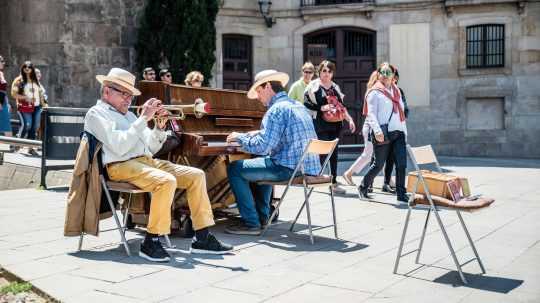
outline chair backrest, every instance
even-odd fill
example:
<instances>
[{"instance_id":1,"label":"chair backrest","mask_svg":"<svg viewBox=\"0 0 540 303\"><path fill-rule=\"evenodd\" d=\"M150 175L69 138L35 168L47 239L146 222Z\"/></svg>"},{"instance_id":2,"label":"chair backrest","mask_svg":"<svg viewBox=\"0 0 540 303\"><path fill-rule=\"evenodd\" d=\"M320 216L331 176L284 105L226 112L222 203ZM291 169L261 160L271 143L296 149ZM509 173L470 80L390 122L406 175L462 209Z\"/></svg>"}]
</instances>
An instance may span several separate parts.
<instances>
[{"instance_id":1,"label":"chair backrest","mask_svg":"<svg viewBox=\"0 0 540 303\"><path fill-rule=\"evenodd\" d=\"M427 146L414 147L410 147L411 151L414 156L417 163L418 164L423 164L436 163L437 159L431 145L425 145Z\"/></svg>"},{"instance_id":2,"label":"chair backrest","mask_svg":"<svg viewBox=\"0 0 540 303\"><path fill-rule=\"evenodd\" d=\"M438 172L442 172L442 170L434 152L431 145L422 146L418 147L412 147L407 144L407 150L415 168L417 171L418 177L416 182L414 186L413 195L411 197L412 201L418 189L418 185L421 183L422 184L427 198L431 205L431 206L435 207L433 200L432 200L430 191L420 169L419 165L426 164L435 164Z\"/></svg>"},{"instance_id":3,"label":"chair backrest","mask_svg":"<svg viewBox=\"0 0 540 303\"><path fill-rule=\"evenodd\" d=\"M308 144L307 148L307 152L310 153L321 155L327 155L332 153L336 146L339 139L336 139L332 141L327 141L315 139L312 139Z\"/></svg>"},{"instance_id":4,"label":"chair backrest","mask_svg":"<svg viewBox=\"0 0 540 303\"><path fill-rule=\"evenodd\" d=\"M440 166L436 156L433 150L431 145L422 146L416 147L412 147L409 145L407 145L407 149L415 167L418 171L419 167L417 165L430 164L434 163L440 173L442 170Z\"/></svg>"},{"instance_id":5,"label":"chair backrest","mask_svg":"<svg viewBox=\"0 0 540 303\"><path fill-rule=\"evenodd\" d=\"M310 139L310 140L303 153L293 173L293 178L299 170L304 174L303 167L303 163L306 155L310 153L320 155L327 155L322 165L318 175L321 175L327 166L330 173L330 168L328 165L331 156L338 143L339 139L337 138L331 141L327 141L316 139Z\"/></svg>"}]
</instances>

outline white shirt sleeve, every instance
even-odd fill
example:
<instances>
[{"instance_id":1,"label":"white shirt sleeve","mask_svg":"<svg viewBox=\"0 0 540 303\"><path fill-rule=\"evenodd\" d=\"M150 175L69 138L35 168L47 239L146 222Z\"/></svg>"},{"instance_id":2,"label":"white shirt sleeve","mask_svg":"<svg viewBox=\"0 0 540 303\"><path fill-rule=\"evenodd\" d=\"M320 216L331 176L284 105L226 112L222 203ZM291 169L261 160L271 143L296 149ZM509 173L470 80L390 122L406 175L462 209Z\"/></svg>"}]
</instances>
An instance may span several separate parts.
<instances>
[{"instance_id":1,"label":"white shirt sleeve","mask_svg":"<svg viewBox=\"0 0 540 303\"><path fill-rule=\"evenodd\" d=\"M148 128L147 127L144 131L144 137L143 139L146 145L149 149L152 154L154 154L160 150L164 142L166 141L167 137L167 132L161 130L157 127L154 127L153 131Z\"/></svg>"},{"instance_id":2,"label":"white shirt sleeve","mask_svg":"<svg viewBox=\"0 0 540 303\"><path fill-rule=\"evenodd\" d=\"M378 94L379 93L375 91L371 91L367 97L368 107L368 111L365 122L374 132L376 134L382 133L377 117L379 101Z\"/></svg>"},{"instance_id":3,"label":"white shirt sleeve","mask_svg":"<svg viewBox=\"0 0 540 303\"><path fill-rule=\"evenodd\" d=\"M130 128L126 130L120 130L116 129L114 121L111 121L100 116L96 111L91 109L88 112L85 118L85 124L84 129L92 134L110 150L120 157L126 154L138 143L140 144L140 134L143 134L147 128L147 123L145 119L141 117L131 124Z\"/></svg>"}]
</instances>

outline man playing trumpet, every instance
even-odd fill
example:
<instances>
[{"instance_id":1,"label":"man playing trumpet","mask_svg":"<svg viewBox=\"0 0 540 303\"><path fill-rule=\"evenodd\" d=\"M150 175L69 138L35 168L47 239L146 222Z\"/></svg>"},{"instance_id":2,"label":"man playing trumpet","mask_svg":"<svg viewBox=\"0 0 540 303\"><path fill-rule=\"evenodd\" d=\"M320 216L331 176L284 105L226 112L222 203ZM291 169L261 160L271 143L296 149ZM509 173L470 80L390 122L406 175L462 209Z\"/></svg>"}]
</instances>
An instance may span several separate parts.
<instances>
[{"instance_id":1,"label":"man playing trumpet","mask_svg":"<svg viewBox=\"0 0 540 303\"><path fill-rule=\"evenodd\" d=\"M134 96L140 95L140 91L134 87L135 76L124 70L113 67L108 74L95 76L101 85L101 99L87 112L84 129L103 143L103 163L111 180L130 183L144 190L150 191L152 195L147 232L138 255L151 261L166 262L171 259L160 243L158 236L170 233L171 219L171 205L176 188L185 189L196 237L191 245L191 252L220 254L233 250L232 246L221 242L207 229L214 224L213 215L207 191L204 170L174 164L168 161L152 158L152 154L158 151L167 137L165 132L157 127L152 130L147 127L147 122L157 116L169 114L158 99L152 98L146 101L138 118L128 109Z\"/></svg>"}]
</instances>

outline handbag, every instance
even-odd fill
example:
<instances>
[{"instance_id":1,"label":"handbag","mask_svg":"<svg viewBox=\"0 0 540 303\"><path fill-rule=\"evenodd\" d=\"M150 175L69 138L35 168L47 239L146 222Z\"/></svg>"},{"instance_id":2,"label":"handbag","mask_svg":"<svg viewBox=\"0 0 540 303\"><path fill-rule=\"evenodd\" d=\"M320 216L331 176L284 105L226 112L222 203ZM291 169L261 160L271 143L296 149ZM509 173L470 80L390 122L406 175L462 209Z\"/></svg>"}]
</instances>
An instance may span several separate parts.
<instances>
[{"instance_id":1,"label":"handbag","mask_svg":"<svg viewBox=\"0 0 540 303\"><path fill-rule=\"evenodd\" d=\"M331 109L327 111L323 111L323 113L322 117L324 121L329 122L340 122L344 120L345 118L346 109L340 101L339 103L339 101L335 95L329 95L325 98L327 98L327 103L333 107Z\"/></svg>"},{"instance_id":2,"label":"handbag","mask_svg":"<svg viewBox=\"0 0 540 303\"><path fill-rule=\"evenodd\" d=\"M167 138L158 152L155 153L153 157L155 158L160 157L166 155L174 150L179 146L181 142L179 132L180 132L180 128L175 120L169 120L166 127L167 133Z\"/></svg>"},{"instance_id":3,"label":"handbag","mask_svg":"<svg viewBox=\"0 0 540 303\"><path fill-rule=\"evenodd\" d=\"M388 125L391 119L393 114L393 110L392 109L391 114L386 124L379 125L384 138L382 142L377 141L373 129L370 133L370 140L373 144L374 145L382 145L389 144L390 142L389 134L388 129Z\"/></svg>"}]
</instances>

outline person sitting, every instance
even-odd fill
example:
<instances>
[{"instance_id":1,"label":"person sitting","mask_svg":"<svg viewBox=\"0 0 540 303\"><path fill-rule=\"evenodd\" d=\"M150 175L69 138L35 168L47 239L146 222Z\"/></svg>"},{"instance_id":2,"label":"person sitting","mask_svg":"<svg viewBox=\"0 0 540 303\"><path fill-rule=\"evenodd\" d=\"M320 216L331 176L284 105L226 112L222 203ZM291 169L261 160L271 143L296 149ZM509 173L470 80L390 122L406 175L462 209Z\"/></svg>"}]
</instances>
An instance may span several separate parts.
<instances>
[{"instance_id":1,"label":"person sitting","mask_svg":"<svg viewBox=\"0 0 540 303\"><path fill-rule=\"evenodd\" d=\"M156 79L156 75L155 70L151 67L145 67L143 71L143 79L147 81L155 81Z\"/></svg>"},{"instance_id":2,"label":"person sitting","mask_svg":"<svg viewBox=\"0 0 540 303\"><path fill-rule=\"evenodd\" d=\"M164 82L168 84L172 84L172 73L167 69L161 69L159 73L160 81Z\"/></svg>"},{"instance_id":3,"label":"person sitting","mask_svg":"<svg viewBox=\"0 0 540 303\"><path fill-rule=\"evenodd\" d=\"M260 130L244 133L232 132L227 138L227 142L238 142L244 151L262 156L257 158L234 161L229 165L227 170L230 184L243 222L239 225L229 226L225 231L232 234L259 235L263 226L269 223L272 186L268 185L253 185L254 193L250 187L250 183L262 180L273 181L284 181L290 178L307 145L311 139L317 139L312 119L306 108L300 103L288 97L284 87L290 78L287 74L273 70L265 70L258 73L247 95L251 99L257 99L268 108L263 118ZM306 175L317 175L321 168L318 155L308 154L303 163Z\"/></svg>"},{"instance_id":4,"label":"person sitting","mask_svg":"<svg viewBox=\"0 0 540 303\"><path fill-rule=\"evenodd\" d=\"M188 203L196 236L191 245L191 252L219 254L231 251L233 247L218 240L207 229L214 224L213 215L207 191L204 171L192 167L177 165L168 161L152 158L152 154L159 150L168 135L157 127L152 130L147 127L147 122L153 119L155 115L167 114L158 99L152 98L144 103L141 114L138 118L128 110L133 97L142 94L134 86L136 77L123 69L112 68L107 75L96 75L97 79L101 85L101 99L87 112L83 128L103 144L102 160L111 181L127 182L151 193L151 203L146 235L138 255L151 261L165 262L171 259L160 243L158 236L170 233L171 219L171 207L175 190L181 188L186 190Z\"/></svg>"},{"instance_id":5,"label":"person sitting","mask_svg":"<svg viewBox=\"0 0 540 303\"><path fill-rule=\"evenodd\" d=\"M202 87L203 81L204 83L204 76L198 71L193 71L189 73L188 73L184 81L185 85L195 87L197 88Z\"/></svg>"}]
</instances>

